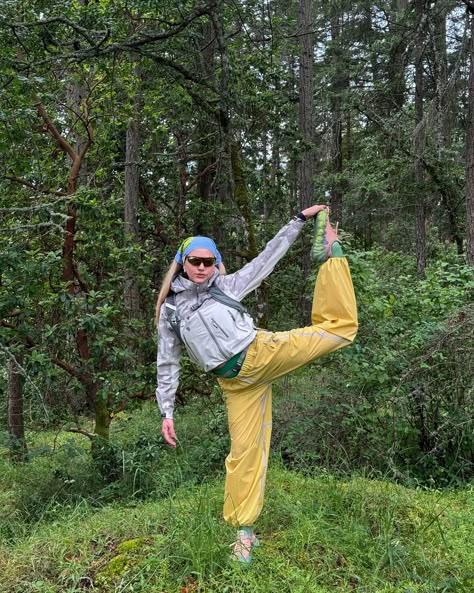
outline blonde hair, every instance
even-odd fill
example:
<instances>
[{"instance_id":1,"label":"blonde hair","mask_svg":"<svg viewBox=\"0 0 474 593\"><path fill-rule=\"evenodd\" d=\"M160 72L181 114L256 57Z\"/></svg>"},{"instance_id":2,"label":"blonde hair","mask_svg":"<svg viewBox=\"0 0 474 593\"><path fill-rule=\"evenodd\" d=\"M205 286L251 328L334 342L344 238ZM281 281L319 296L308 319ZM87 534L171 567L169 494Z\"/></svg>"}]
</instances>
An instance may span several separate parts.
<instances>
[{"instance_id":1,"label":"blonde hair","mask_svg":"<svg viewBox=\"0 0 474 593\"><path fill-rule=\"evenodd\" d=\"M173 261L164 278L161 286L156 305L155 316L157 327L159 322L160 317L161 307L171 291L171 285L175 277L180 273L183 268L183 266L174 260ZM226 275L226 270L224 264L220 263L217 267L220 275Z\"/></svg>"}]
</instances>

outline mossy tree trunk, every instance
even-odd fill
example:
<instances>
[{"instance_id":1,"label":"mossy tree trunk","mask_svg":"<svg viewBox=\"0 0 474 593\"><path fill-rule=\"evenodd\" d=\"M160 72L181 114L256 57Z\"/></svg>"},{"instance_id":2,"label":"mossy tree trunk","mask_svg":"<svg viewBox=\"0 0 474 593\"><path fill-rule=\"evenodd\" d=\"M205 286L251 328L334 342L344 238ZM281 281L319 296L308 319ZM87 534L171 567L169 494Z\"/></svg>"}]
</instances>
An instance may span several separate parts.
<instances>
[{"instance_id":1,"label":"mossy tree trunk","mask_svg":"<svg viewBox=\"0 0 474 593\"><path fill-rule=\"evenodd\" d=\"M236 143L232 143L231 148L231 158L232 172L234 184L234 199L246 224L248 246L246 256L249 261L258 255L255 227L250 202L242 161L240 148ZM256 290L257 298L257 304L256 323L258 327L266 328L268 323L268 315L267 296L264 283Z\"/></svg>"},{"instance_id":2,"label":"mossy tree trunk","mask_svg":"<svg viewBox=\"0 0 474 593\"><path fill-rule=\"evenodd\" d=\"M27 447L25 438L24 415L23 392L23 378L21 368L23 356L17 352L15 358L12 357L8 362L8 428L10 444L10 454L13 461L22 462L26 460L27 452Z\"/></svg>"}]
</instances>

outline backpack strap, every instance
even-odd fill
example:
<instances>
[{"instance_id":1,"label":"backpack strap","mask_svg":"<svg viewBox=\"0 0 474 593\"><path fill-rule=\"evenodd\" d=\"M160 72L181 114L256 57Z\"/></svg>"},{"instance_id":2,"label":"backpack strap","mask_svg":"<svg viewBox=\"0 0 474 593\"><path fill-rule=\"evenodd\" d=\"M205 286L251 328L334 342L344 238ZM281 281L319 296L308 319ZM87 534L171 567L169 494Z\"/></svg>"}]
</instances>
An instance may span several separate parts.
<instances>
[{"instance_id":1,"label":"backpack strap","mask_svg":"<svg viewBox=\"0 0 474 593\"><path fill-rule=\"evenodd\" d=\"M181 334L180 325L180 320L177 313L176 298L175 293L171 293L165 300L165 309L167 318L172 330L177 336L181 342L183 342Z\"/></svg>"},{"instance_id":2,"label":"backpack strap","mask_svg":"<svg viewBox=\"0 0 474 593\"><path fill-rule=\"evenodd\" d=\"M212 297L215 300L223 304L235 309L241 313L247 313L247 308L238 301L227 295L216 285L212 285L209 289L208 292Z\"/></svg>"}]
</instances>

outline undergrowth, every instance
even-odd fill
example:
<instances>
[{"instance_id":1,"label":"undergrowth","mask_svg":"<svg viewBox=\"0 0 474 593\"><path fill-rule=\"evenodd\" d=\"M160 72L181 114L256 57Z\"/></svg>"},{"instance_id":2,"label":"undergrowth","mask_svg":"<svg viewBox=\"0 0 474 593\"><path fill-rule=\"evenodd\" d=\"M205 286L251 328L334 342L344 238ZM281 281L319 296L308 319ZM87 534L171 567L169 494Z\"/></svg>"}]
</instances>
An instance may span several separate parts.
<instances>
[{"instance_id":1,"label":"undergrowth","mask_svg":"<svg viewBox=\"0 0 474 593\"><path fill-rule=\"evenodd\" d=\"M184 486L160 501L109 505L101 510L93 510L86 504L48 524L44 524L10 545L4 544L0 551L1 591L11 593L78 593L86 590L102 592L121 591L183 593L198 591L210 593L301 592L427 593L470 592L474 584L474 558L472 544L474 533L472 491L442 492L409 489L385 482L358 478L341 482L327 473L310 479L274 465L269 474L266 505L257 526L262 545L255 553L254 564L243 567L228 560L233 532L221 519L223 489L221 479L195 487Z\"/></svg>"}]
</instances>

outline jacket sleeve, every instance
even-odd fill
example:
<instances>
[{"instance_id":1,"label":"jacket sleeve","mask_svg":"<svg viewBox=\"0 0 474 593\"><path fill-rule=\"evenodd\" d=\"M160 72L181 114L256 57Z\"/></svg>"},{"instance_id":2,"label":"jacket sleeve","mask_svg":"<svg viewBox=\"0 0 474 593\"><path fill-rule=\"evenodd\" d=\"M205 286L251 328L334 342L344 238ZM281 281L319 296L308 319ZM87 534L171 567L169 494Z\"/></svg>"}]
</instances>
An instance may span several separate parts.
<instances>
[{"instance_id":1,"label":"jacket sleeve","mask_svg":"<svg viewBox=\"0 0 474 593\"><path fill-rule=\"evenodd\" d=\"M167 418L173 418L173 414L176 391L178 386L179 380L180 361L181 353L181 344L178 338L168 326L163 304L161 311L158 332L157 367L157 379L156 398L161 412Z\"/></svg>"},{"instance_id":2,"label":"jacket sleeve","mask_svg":"<svg viewBox=\"0 0 474 593\"><path fill-rule=\"evenodd\" d=\"M252 291L256 289L266 277L270 275L278 261L286 254L290 247L296 239L304 226L304 221L296 219L290 222L280 230L274 238L269 241L262 252L255 258L235 273L219 277L216 282L220 288L226 292L230 293L239 301Z\"/></svg>"}]
</instances>

